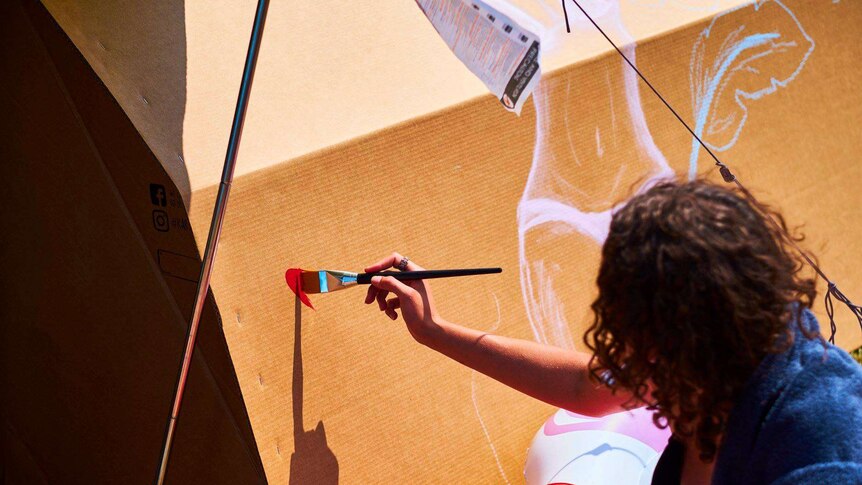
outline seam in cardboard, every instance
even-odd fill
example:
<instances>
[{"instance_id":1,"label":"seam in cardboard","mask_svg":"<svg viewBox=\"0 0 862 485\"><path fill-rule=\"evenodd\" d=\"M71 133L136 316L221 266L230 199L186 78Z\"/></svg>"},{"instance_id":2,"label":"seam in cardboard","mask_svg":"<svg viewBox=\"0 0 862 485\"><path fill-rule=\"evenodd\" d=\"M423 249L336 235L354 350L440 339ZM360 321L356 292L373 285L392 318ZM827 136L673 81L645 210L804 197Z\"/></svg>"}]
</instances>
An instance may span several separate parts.
<instances>
[{"instance_id":1,"label":"seam in cardboard","mask_svg":"<svg viewBox=\"0 0 862 485\"><path fill-rule=\"evenodd\" d=\"M485 93L428 113L395 123L343 141L288 159L236 177L234 183L257 174L270 173L271 170L277 170L288 164L298 164L344 150L347 147L356 146L373 139L395 132L404 128L448 116L452 112L487 101L494 98L492 94ZM711 14L678 26L636 40L630 43L619 45L622 49L634 44L637 49L649 45L678 32L695 28L701 28L711 22L717 16L741 9L755 1L751 0L733 7L720 10ZM585 65L596 64L618 55L614 49L610 46L596 54L557 68L542 74L544 78L549 79L562 76ZM219 186L219 181L199 188L192 192L190 199L194 198L195 194L203 193Z\"/></svg>"}]
</instances>

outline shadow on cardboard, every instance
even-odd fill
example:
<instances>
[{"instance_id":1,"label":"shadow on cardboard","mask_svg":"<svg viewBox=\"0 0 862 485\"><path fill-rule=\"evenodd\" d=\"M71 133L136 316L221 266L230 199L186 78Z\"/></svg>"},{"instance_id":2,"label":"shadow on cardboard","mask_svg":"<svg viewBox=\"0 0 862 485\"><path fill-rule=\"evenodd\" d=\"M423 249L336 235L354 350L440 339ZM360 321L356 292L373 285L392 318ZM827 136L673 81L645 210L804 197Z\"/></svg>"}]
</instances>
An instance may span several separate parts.
<instances>
[{"instance_id":1,"label":"shadow on cardboard","mask_svg":"<svg viewBox=\"0 0 862 485\"><path fill-rule=\"evenodd\" d=\"M292 388L292 399L294 443L295 450L291 455L289 483L295 485L312 483L322 485L337 484L339 473L338 462L336 456L328 446L323 422L319 421L313 429L306 431L303 422L303 376L301 326L301 303L297 295L295 299L295 325Z\"/></svg>"}]
</instances>

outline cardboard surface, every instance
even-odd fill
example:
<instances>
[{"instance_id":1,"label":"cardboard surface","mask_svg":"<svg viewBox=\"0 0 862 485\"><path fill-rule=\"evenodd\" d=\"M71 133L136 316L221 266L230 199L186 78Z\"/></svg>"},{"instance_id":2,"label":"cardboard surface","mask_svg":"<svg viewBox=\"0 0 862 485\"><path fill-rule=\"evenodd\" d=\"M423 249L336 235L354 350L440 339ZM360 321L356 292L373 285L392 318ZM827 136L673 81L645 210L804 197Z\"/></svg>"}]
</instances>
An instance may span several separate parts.
<instances>
[{"instance_id":1,"label":"cardboard surface","mask_svg":"<svg viewBox=\"0 0 862 485\"><path fill-rule=\"evenodd\" d=\"M501 265L503 275L432 283L443 317L477 328L579 348L593 296L603 216L640 180L672 170L684 178L690 167L691 139L654 96L640 88L617 55L609 55L547 74L539 92L520 118L506 115L489 96L239 178L234 184L213 284L224 311L242 315L242 322L225 329L270 482L284 482L295 469L280 451L305 438L287 431L300 422L305 433L322 420L327 438L315 441L309 459L334 454L344 483L409 479L421 482L519 482L529 439L552 410L415 344L400 325L363 306L361 289L316 296L316 311L303 310L298 321L295 302L281 277L284 267L359 269L394 248L428 267ZM846 60L860 56L852 35L862 13L857 4L816 4L800 1L754 5L718 18L703 49L711 53L744 24L744 33L781 32L790 46L770 57L755 49L759 76L735 78L713 105L719 119L737 114L733 88L755 91L799 72L786 86L747 104L747 116L735 144L719 154L761 199L781 207L792 225L804 224L808 247L816 250L822 265L849 295L862 295L862 284L851 263L859 251L859 233L843 222L861 216L862 199L853 187L862 168L850 150L862 137L850 120L862 117L852 86L858 69ZM638 45L637 64L687 119L695 112L691 86L693 47L711 24L708 20ZM839 309L838 343L846 348L860 344L859 327L844 309ZM191 221L199 232L207 225L214 189L196 192ZM717 146L727 144L726 133L715 127L706 139ZM701 150L696 170L717 176ZM302 371L287 365L301 349ZM287 415L300 398L303 415ZM308 471L326 473L331 467L319 465ZM561 206L529 203L550 200ZM301 341L294 333L301 322Z\"/></svg>"},{"instance_id":2,"label":"cardboard surface","mask_svg":"<svg viewBox=\"0 0 862 485\"><path fill-rule=\"evenodd\" d=\"M517 482L529 439L551 410L418 346L400 328L361 303L364 293L347 291L315 297L316 312L302 312L303 395L295 395L296 376L284 365L292 355L295 302L280 278L280 270L288 266L356 268L395 248L429 267L502 265L503 276L433 283L443 316L462 323L508 335L581 348L580 335L588 319L599 248L596 238L578 231L569 219L530 226L526 201L552 197L580 210L582 227L590 227L590 214L599 214L626 196L632 184L667 167L682 175L688 171L691 146L687 134L655 98L641 90L637 107L630 104L630 74L617 56L608 56L547 75L537 99L520 118L505 115L489 96L379 133L236 180L213 282L222 304L243 315L243 324L225 327L270 481L279 482L290 475L290 465L274 452L290 443L288 405L300 397L304 400L303 430L323 420L328 440L317 450L335 455L345 482L390 481L408 476L428 482L497 482L504 478ZM821 8L799 1L789 6L817 46L793 84L750 105L749 116L736 145L720 154L763 200L780 206L793 224L805 223L809 247L817 249L822 264L849 294L862 294L862 283L848 263L859 250L858 235L833 217L858 218L862 200L852 186L861 168L847 148L861 134L843 120L860 118L851 86L855 70L844 61L858 55L851 28L861 11L854 5L833 5ZM692 47L709 24L705 22L637 46L637 63L675 106L691 117L690 63ZM716 41L740 23L757 32L777 28L803 48L804 36L785 9L732 12L713 28ZM798 66L807 49L757 65L765 76L785 77ZM838 342L846 347L860 343L858 327L841 309ZM192 222L203 228L213 199L210 190L197 193ZM758 79L741 79L740 88L760 86ZM697 172L713 170L701 154ZM631 114L643 108L643 120ZM709 140L718 145L720 132Z\"/></svg>"},{"instance_id":3,"label":"cardboard surface","mask_svg":"<svg viewBox=\"0 0 862 485\"><path fill-rule=\"evenodd\" d=\"M0 150L7 187L3 192L0 219L7 230L0 242L0 259L4 268L0 296L3 444L3 483L151 483L156 472L196 284L160 269L158 255L162 251L201 264L178 189L86 62L38 1L3 2L1 105L3 115ZM168 475L168 483L263 483L265 478L213 299L208 300Z\"/></svg>"},{"instance_id":4,"label":"cardboard surface","mask_svg":"<svg viewBox=\"0 0 862 485\"><path fill-rule=\"evenodd\" d=\"M432 283L442 315L456 322L505 334L579 349L592 298L600 245L611 207L652 176L715 173L701 150L693 151L690 136L585 22L572 21L572 34L557 33L560 44L547 53L544 81L520 118L508 115L456 61L411 2L354 4L348 15L343 4L292 5L272 3L213 281L230 353L269 483L519 482L529 440L553 410L417 345L399 324L362 305L363 291L349 290L315 297L316 312L301 309L283 281L286 267L356 269L396 249L427 267L502 266L504 274ZM597 18L613 38L639 40L625 49L644 73L760 198L781 208L792 225L802 224L823 267L852 299L862 300L862 280L854 270L861 233L850 223L862 217L862 195L854 188L862 170L852 149L862 141L862 107L855 89L861 51L855 36L862 17L862 4L850 1L725 2L624 0ZM120 62L144 54L115 47L131 39L151 45L152 59L182 59L163 50L180 42L185 25L186 76L182 134L172 129L167 146L182 150L184 165L160 160L177 181L185 170L193 202L190 218L201 249L208 226L253 11L253 2L184 5L159 1L151 9L129 3L106 32L88 25L111 13L106 7L45 1L156 153L160 137L134 114L152 110L128 93L155 78L145 62ZM171 43L154 42L132 19L164 13ZM173 80L154 83L148 106L183 103ZM838 343L847 349L862 343L856 322L840 307ZM161 258L166 273L183 274L182 258ZM103 36L116 46L101 53L96 49Z\"/></svg>"},{"instance_id":5,"label":"cardboard surface","mask_svg":"<svg viewBox=\"0 0 862 485\"><path fill-rule=\"evenodd\" d=\"M486 88L468 72L452 54L413 1L376 0L350 3L329 0L312 2L271 2L236 174L247 174L486 94ZM218 184L256 4L256 0L193 2L176 0L92 2L43 1L104 81L184 194ZM741 4L746 0L623 0L619 5L628 33L616 39L623 43L649 38ZM560 2L556 0L493 2L506 12L515 9L531 14L544 29L543 68L544 73L609 52L610 48L597 33L584 31L576 40L565 32ZM584 1L602 19L607 19L609 2ZM570 12L573 23L585 23Z\"/></svg>"}]
</instances>

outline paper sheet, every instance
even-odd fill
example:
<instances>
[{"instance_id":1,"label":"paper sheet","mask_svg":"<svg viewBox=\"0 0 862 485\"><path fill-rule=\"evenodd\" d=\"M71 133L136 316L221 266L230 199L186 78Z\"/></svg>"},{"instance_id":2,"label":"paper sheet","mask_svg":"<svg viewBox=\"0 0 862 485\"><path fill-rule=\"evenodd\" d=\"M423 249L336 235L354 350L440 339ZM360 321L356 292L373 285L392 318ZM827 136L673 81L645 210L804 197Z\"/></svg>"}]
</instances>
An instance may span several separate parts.
<instances>
[{"instance_id":1,"label":"paper sheet","mask_svg":"<svg viewBox=\"0 0 862 485\"><path fill-rule=\"evenodd\" d=\"M417 4L455 55L480 79L508 110L519 114L524 103L538 83L541 74L539 62L540 42L538 36L480 0L417 0Z\"/></svg>"}]
</instances>

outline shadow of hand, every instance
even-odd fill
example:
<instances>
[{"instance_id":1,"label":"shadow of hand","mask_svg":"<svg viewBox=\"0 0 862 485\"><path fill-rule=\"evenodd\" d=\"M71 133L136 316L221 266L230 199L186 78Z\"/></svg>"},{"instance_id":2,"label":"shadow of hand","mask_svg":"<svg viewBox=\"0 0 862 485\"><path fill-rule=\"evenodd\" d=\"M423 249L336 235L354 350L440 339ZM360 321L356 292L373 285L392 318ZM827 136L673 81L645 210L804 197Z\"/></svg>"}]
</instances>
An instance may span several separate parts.
<instances>
[{"instance_id":1,"label":"shadow of hand","mask_svg":"<svg viewBox=\"0 0 862 485\"><path fill-rule=\"evenodd\" d=\"M305 431L295 437L295 450L291 455L289 483L295 485L309 484L324 485L337 484L339 471L336 457L327 445L325 431L323 423L319 421L316 428L310 431Z\"/></svg>"}]
</instances>

